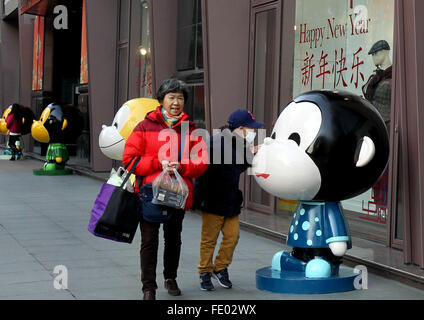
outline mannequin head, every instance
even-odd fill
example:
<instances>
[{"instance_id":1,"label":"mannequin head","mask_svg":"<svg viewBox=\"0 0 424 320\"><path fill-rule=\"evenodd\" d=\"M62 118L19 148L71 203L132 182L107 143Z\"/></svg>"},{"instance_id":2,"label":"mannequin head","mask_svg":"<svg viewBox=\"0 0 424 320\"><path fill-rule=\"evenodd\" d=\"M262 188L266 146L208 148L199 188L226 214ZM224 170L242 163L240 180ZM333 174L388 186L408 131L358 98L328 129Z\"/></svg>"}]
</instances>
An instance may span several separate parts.
<instances>
[{"instance_id":1,"label":"mannequin head","mask_svg":"<svg viewBox=\"0 0 424 320\"><path fill-rule=\"evenodd\" d=\"M381 69L385 70L386 69L392 65L389 54L390 52L390 46L386 40L380 40L373 44L373 45L368 53L370 55L372 55L372 57L374 65Z\"/></svg>"},{"instance_id":2,"label":"mannequin head","mask_svg":"<svg viewBox=\"0 0 424 320\"><path fill-rule=\"evenodd\" d=\"M381 69L385 69L392 65L389 54L389 50L380 50L380 51L373 53L372 56L373 61L374 65L381 68Z\"/></svg>"}]
</instances>

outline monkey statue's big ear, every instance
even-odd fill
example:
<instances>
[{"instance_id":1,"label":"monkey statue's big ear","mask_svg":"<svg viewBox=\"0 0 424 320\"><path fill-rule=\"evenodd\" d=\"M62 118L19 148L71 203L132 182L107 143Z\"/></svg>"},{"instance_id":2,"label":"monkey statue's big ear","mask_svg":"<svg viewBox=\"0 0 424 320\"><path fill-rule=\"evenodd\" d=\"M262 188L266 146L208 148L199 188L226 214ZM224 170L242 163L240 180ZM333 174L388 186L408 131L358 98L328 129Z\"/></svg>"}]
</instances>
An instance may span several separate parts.
<instances>
[{"instance_id":1,"label":"monkey statue's big ear","mask_svg":"<svg viewBox=\"0 0 424 320\"><path fill-rule=\"evenodd\" d=\"M375 145L371 138L367 137L369 136L364 136L360 141L359 139L357 146L355 154L355 159L356 167L363 167L367 165L373 158L375 154Z\"/></svg>"}]
</instances>

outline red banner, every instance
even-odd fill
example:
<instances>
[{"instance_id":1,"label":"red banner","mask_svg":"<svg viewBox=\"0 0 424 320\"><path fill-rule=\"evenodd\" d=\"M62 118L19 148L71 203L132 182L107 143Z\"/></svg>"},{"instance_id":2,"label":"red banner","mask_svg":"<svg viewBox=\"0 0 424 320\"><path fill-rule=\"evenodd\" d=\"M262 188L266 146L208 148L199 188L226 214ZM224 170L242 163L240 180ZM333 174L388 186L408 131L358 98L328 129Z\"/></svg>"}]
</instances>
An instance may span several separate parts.
<instances>
[{"instance_id":1,"label":"red banner","mask_svg":"<svg viewBox=\"0 0 424 320\"><path fill-rule=\"evenodd\" d=\"M80 83L83 84L87 84L88 82L88 69L87 48L87 38L86 17L86 8L85 4L86 0L83 0L83 8L82 21L81 52L81 60L80 79Z\"/></svg>"},{"instance_id":2,"label":"red banner","mask_svg":"<svg viewBox=\"0 0 424 320\"><path fill-rule=\"evenodd\" d=\"M34 22L34 28L33 61L33 68L32 89L33 91L42 90L43 86L44 56L44 30L45 32L44 23L44 17L37 16Z\"/></svg>"}]
</instances>

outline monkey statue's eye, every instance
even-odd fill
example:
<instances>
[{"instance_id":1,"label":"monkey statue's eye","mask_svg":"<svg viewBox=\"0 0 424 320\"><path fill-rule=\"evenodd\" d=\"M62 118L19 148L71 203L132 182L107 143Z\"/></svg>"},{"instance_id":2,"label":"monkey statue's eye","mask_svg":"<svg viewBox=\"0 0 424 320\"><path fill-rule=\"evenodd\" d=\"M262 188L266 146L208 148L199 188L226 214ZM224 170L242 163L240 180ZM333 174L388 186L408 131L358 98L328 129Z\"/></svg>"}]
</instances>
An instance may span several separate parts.
<instances>
[{"instance_id":1,"label":"monkey statue's eye","mask_svg":"<svg viewBox=\"0 0 424 320\"><path fill-rule=\"evenodd\" d=\"M296 142L299 147L300 143L300 136L299 134L295 132L296 133L293 133L290 135L288 139L292 140Z\"/></svg>"},{"instance_id":2,"label":"monkey statue's eye","mask_svg":"<svg viewBox=\"0 0 424 320\"><path fill-rule=\"evenodd\" d=\"M118 128L118 124L116 122L112 125L115 126L117 128Z\"/></svg>"},{"instance_id":3,"label":"monkey statue's eye","mask_svg":"<svg viewBox=\"0 0 424 320\"><path fill-rule=\"evenodd\" d=\"M272 139L276 139L276 132L274 132L271 136Z\"/></svg>"}]
</instances>

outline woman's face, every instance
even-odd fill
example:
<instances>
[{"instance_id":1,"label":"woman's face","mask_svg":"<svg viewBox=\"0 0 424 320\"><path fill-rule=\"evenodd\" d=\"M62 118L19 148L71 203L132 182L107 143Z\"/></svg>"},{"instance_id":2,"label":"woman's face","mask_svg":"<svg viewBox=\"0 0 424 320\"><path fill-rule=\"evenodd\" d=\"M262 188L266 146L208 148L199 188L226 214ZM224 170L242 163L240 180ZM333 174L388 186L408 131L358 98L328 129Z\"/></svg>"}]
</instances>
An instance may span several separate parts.
<instances>
[{"instance_id":1,"label":"woman's face","mask_svg":"<svg viewBox=\"0 0 424 320\"><path fill-rule=\"evenodd\" d=\"M166 94L163 100L162 105L165 110L170 114L174 116L177 116L183 112L184 104L185 103L184 96L182 92L171 92Z\"/></svg>"}]
</instances>

